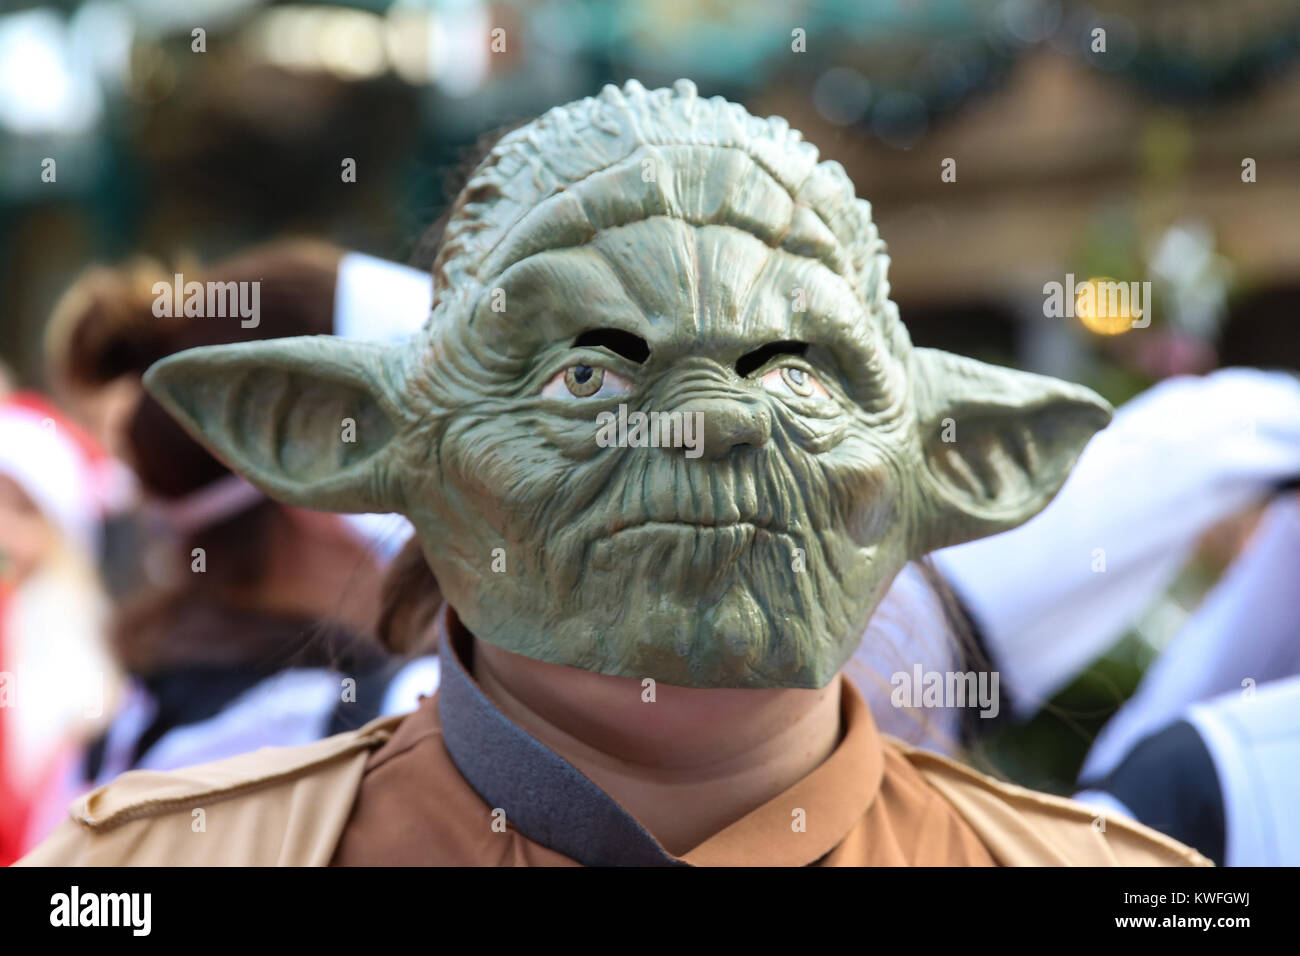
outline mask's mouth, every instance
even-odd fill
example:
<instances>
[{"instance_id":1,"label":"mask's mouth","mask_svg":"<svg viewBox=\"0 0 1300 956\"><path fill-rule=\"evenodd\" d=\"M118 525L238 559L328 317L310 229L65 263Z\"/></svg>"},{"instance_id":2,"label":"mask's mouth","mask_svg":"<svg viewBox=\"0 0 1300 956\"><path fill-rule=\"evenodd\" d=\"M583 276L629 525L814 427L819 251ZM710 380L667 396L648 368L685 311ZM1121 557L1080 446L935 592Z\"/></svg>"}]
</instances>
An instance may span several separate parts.
<instances>
[{"instance_id":1,"label":"mask's mouth","mask_svg":"<svg viewBox=\"0 0 1300 956\"><path fill-rule=\"evenodd\" d=\"M682 519L657 520L651 519L615 528L609 535L610 538L629 533L664 532L680 532L684 531L701 532L743 530L762 531L772 533L789 533L789 529L779 529L765 522L754 520L728 520L714 521L707 519L686 520Z\"/></svg>"},{"instance_id":2,"label":"mask's mouth","mask_svg":"<svg viewBox=\"0 0 1300 956\"><path fill-rule=\"evenodd\" d=\"M803 545L802 540L794 530L748 521L708 524L684 520L641 521L616 530L592 542L591 567L601 571L625 570L640 559L655 564L673 555L686 563L685 567L699 580L713 577L755 548L778 554ZM663 580L656 587L668 587L668 580Z\"/></svg>"}]
</instances>

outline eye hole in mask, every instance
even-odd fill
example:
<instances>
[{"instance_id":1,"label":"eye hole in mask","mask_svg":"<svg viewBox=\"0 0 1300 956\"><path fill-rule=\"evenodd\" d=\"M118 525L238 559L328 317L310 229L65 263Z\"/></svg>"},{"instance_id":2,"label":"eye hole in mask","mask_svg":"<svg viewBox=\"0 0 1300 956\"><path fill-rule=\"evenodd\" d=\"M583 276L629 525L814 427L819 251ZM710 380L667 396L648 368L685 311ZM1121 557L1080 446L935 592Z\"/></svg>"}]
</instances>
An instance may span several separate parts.
<instances>
[{"instance_id":1,"label":"eye hole in mask","mask_svg":"<svg viewBox=\"0 0 1300 956\"><path fill-rule=\"evenodd\" d=\"M542 390L541 395L545 398L565 400L592 398L606 398L624 394L631 390L631 383L620 376L600 366L578 363L566 368L551 379Z\"/></svg>"},{"instance_id":2,"label":"eye hole in mask","mask_svg":"<svg viewBox=\"0 0 1300 956\"><path fill-rule=\"evenodd\" d=\"M759 383L767 390L778 395L795 396L805 398L829 399L829 395L825 388L811 372L801 366L785 365L774 368L763 374Z\"/></svg>"}]
</instances>

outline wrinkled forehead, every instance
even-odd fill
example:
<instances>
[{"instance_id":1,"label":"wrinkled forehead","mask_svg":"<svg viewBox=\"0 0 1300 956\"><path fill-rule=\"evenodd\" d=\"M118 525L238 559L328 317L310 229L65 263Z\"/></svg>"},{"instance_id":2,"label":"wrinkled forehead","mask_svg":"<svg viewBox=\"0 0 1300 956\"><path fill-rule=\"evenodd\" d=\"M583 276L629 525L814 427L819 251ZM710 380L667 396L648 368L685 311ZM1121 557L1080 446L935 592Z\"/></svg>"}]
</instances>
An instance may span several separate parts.
<instances>
[{"instance_id":1,"label":"wrinkled forehead","mask_svg":"<svg viewBox=\"0 0 1300 956\"><path fill-rule=\"evenodd\" d=\"M435 304L425 335L436 354L450 335L488 356L518 360L527 340L559 340L575 329L556 325L588 312L592 326L628 328L627 322L696 324L688 330L704 345L717 345L720 332L798 340L833 339L871 381L905 360L910 344L889 296L888 259L871 217L871 204L859 198L840 164L819 159L818 151L779 117L758 118L719 97L703 100L684 79L670 89L647 90L635 81L553 110L502 139L471 177L453 208L434 268ZM603 321L601 315L624 314L628 322Z\"/></svg>"},{"instance_id":2,"label":"wrinkled forehead","mask_svg":"<svg viewBox=\"0 0 1300 956\"><path fill-rule=\"evenodd\" d=\"M501 216L493 242L480 242L483 253L473 269L480 285L474 323L485 317L491 337L501 336L512 317L519 323L517 348L571 336L591 327L624 328L652 341L665 336L735 340L737 346L779 338L816 339L830 346L839 339L868 335L855 256L812 201L819 193L802 195L754 156L741 148L714 144L639 145L621 159L549 194L511 221ZM489 299L499 308L487 317Z\"/></svg>"},{"instance_id":3,"label":"wrinkled forehead","mask_svg":"<svg viewBox=\"0 0 1300 956\"><path fill-rule=\"evenodd\" d=\"M815 260L849 280L854 279L852 256L818 211L748 153L738 148L713 145L641 145L623 159L544 198L503 231L474 271L488 283L513 265L540 252L584 245L608 230L657 217L673 219L694 226L729 226L748 233L770 247Z\"/></svg>"},{"instance_id":4,"label":"wrinkled forehead","mask_svg":"<svg viewBox=\"0 0 1300 956\"><path fill-rule=\"evenodd\" d=\"M470 316L471 333L499 353L521 357L596 329L616 329L644 339L652 353L665 356L687 353L726 358L777 341L802 341L836 353L855 352L878 335L849 281L817 258L789 252L733 225L697 225L678 217L659 215L604 229L588 242L535 252L506 267Z\"/></svg>"}]
</instances>

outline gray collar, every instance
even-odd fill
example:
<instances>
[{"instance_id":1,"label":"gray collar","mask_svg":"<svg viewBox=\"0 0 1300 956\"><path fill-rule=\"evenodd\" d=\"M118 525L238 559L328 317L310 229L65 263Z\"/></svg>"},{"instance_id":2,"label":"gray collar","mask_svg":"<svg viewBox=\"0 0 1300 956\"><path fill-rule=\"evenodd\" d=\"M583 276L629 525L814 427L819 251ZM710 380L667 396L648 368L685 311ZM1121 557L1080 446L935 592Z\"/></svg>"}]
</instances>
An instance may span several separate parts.
<instances>
[{"instance_id":1,"label":"gray collar","mask_svg":"<svg viewBox=\"0 0 1300 956\"><path fill-rule=\"evenodd\" d=\"M601 866L682 866L689 865L667 853L641 824L571 764L507 718L485 695L461 662L472 654L472 639L448 608L440 624L442 672L437 701L445 744L455 766L472 789L493 809L504 809L507 821L529 839L586 865Z\"/></svg>"}]
</instances>

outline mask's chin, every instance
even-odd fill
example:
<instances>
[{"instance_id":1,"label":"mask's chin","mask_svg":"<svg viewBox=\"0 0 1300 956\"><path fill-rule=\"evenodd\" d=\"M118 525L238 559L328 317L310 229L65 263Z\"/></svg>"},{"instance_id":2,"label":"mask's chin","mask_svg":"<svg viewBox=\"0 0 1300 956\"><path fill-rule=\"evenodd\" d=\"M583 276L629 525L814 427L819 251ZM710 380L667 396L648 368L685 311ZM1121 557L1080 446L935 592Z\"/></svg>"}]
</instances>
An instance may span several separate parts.
<instances>
[{"instance_id":1,"label":"mask's chin","mask_svg":"<svg viewBox=\"0 0 1300 956\"><path fill-rule=\"evenodd\" d=\"M589 512L539 514L531 509L486 539L472 514L445 515L421 531L426 540L468 542L460 555L431 547L428 552L448 601L474 636L504 650L537 660L607 675L691 688L820 688L829 684L856 648L871 612L886 588L894 554L889 532L865 546L847 528L817 526L808 512L797 512L778 527L755 519L711 523L660 519L611 524ZM498 574L470 556L490 553L504 541L509 560Z\"/></svg>"},{"instance_id":2,"label":"mask's chin","mask_svg":"<svg viewBox=\"0 0 1300 956\"><path fill-rule=\"evenodd\" d=\"M485 600L465 620L475 635L502 649L539 660L608 675L692 688L821 688L830 682L854 650L862 632L845 617L861 618L864 624L873 606L858 605L850 615L828 615L826 605L845 608L848 596L840 592L828 600L778 589L772 581L757 581L736 567L726 576L705 573L710 565L673 551L681 570L693 570L700 575L653 573L663 536L642 543L634 555L616 552L630 563L592 571L560 606L508 608L504 601ZM618 535L633 544L639 535Z\"/></svg>"}]
</instances>

